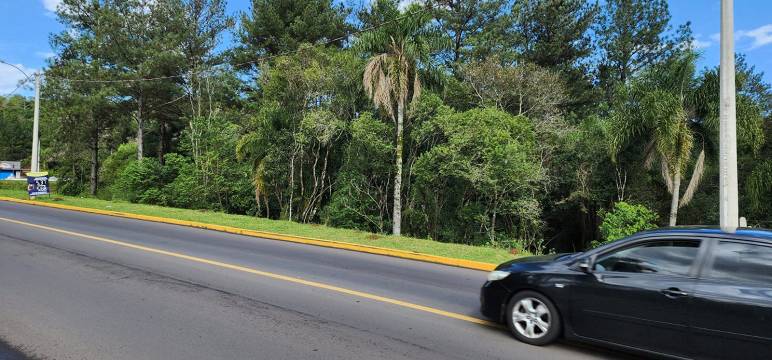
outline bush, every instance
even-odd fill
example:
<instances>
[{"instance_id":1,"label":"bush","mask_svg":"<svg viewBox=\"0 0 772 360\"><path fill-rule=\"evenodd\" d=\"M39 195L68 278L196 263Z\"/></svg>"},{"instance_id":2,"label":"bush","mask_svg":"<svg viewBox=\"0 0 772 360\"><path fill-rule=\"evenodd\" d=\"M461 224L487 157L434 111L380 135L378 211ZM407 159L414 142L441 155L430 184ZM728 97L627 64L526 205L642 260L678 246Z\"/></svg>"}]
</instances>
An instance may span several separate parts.
<instances>
[{"instance_id":1,"label":"bush","mask_svg":"<svg viewBox=\"0 0 772 360\"><path fill-rule=\"evenodd\" d=\"M617 202L614 206L613 210L609 211L601 210L599 215L603 220L600 229L603 241L593 241L592 247L595 247L618 240L644 230L653 229L657 227L656 222L658 215L653 211L642 205L629 204L625 202Z\"/></svg>"},{"instance_id":2,"label":"bush","mask_svg":"<svg viewBox=\"0 0 772 360\"><path fill-rule=\"evenodd\" d=\"M131 142L122 144L106 158L101 167L100 172L100 198L110 199L117 198L121 198L118 190L115 185L123 171L131 163L136 162L137 152L137 146L135 142Z\"/></svg>"},{"instance_id":3,"label":"bush","mask_svg":"<svg viewBox=\"0 0 772 360\"><path fill-rule=\"evenodd\" d=\"M130 202L155 203L156 196L152 196L144 193L149 190L159 187L161 170L162 167L156 158L144 158L143 160L130 162L121 172L115 182L115 190L114 197L130 201Z\"/></svg>"}]
</instances>

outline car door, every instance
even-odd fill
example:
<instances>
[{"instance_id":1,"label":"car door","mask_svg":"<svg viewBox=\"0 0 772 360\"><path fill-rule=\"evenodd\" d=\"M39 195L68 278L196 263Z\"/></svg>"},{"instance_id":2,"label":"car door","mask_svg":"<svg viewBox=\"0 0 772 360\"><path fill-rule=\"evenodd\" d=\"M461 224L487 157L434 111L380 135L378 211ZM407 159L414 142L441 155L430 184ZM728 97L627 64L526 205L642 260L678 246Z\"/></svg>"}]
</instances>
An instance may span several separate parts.
<instances>
[{"instance_id":1,"label":"car door","mask_svg":"<svg viewBox=\"0 0 772 360\"><path fill-rule=\"evenodd\" d=\"M688 356L691 349L689 342L689 307L696 274L695 264L700 252L701 240L688 238L668 239L658 238L639 241L598 255L592 269L573 289L571 311L573 329L576 335L587 338L670 355Z\"/></svg>"},{"instance_id":2,"label":"car door","mask_svg":"<svg viewBox=\"0 0 772 360\"><path fill-rule=\"evenodd\" d=\"M724 239L715 241L711 245L710 255L695 287L693 307L695 311L691 320L696 348L700 358L724 359L732 358L741 359L772 359L772 245L763 243Z\"/></svg>"}]
</instances>

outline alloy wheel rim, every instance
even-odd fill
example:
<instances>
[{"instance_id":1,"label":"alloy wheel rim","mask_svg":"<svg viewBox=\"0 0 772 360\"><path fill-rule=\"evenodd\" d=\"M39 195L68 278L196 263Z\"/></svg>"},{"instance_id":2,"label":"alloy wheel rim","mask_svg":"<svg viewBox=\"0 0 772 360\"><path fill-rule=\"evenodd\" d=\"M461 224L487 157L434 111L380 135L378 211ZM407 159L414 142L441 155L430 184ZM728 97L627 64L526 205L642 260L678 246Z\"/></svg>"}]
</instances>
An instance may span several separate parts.
<instances>
[{"instance_id":1,"label":"alloy wheel rim","mask_svg":"<svg viewBox=\"0 0 772 360\"><path fill-rule=\"evenodd\" d=\"M517 302L513 308L512 313L512 323L519 334L530 339L537 339L542 337L547 334L551 326L551 316L548 308L543 302L535 298L530 297L526 297Z\"/></svg>"}]
</instances>

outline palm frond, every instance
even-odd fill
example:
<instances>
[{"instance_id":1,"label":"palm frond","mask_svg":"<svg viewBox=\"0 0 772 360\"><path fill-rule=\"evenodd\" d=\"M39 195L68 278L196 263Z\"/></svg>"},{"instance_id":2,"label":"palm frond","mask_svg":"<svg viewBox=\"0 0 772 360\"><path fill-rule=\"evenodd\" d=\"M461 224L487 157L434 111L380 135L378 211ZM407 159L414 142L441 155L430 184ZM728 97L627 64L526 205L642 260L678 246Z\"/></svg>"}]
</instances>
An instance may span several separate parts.
<instances>
[{"instance_id":1,"label":"palm frond","mask_svg":"<svg viewBox=\"0 0 772 360\"><path fill-rule=\"evenodd\" d=\"M416 71L414 71L413 88L413 92L411 102L413 103L417 101L420 97L422 89L422 85L419 77L419 73Z\"/></svg>"},{"instance_id":2,"label":"palm frond","mask_svg":"<svg viewBox=\"0 0 772 360\"><path fill-rule=\"evenodd\" d=\"M376 106L384 110L393 118L394 114L393 83L390 75L391 71L387 69L390 65L389 54L381 54L372 57L366 66L363 75L363 83L365 92L369 98L373 101Z\"/></svg>"}]
</instances>

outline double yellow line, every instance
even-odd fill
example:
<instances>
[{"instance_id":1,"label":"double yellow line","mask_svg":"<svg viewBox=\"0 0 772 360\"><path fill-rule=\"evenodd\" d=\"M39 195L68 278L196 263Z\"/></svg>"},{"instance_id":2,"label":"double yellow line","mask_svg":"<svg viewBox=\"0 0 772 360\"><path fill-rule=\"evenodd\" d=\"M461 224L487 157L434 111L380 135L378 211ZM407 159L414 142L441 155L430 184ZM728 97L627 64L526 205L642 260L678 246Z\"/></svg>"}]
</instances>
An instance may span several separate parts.
<instances>
[{"instance_id":1,"label":"double yellow line","mask_svg":"<svg viewBox=\"0 0 772 360\"><path fill-rule=\"evenodd\" d=\"M130 243L97 236L79 233L61 229L0 217L0 221L7 222L53 232L91 240L146 252L185 260L269 278L273 279L317 288L389 304L464 321L494 327L501 327L497 323L465 315L386 297L309 280L274 273L237 265L175 252Z\"/></svg>"}]
</instances>

